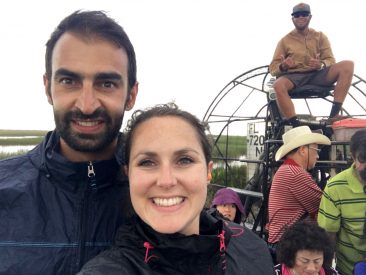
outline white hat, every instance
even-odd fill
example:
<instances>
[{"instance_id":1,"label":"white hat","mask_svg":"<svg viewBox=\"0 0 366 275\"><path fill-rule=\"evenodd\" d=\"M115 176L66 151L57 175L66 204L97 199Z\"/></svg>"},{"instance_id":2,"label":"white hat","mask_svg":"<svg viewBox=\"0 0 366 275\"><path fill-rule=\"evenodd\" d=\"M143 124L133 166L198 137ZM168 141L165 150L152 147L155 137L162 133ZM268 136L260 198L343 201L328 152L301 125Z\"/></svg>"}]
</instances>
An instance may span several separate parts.
<instances>
[{"instance_id":1,"label":"white hat","mask_svg":"<svg viewBox=\"0 0 366 275\"><path fill-rule=\"evenodd\" d=\"M331 141L324 135L317 133L313 133L308 126L302 126L291 129L282 135L283 144L277 151L275 157L276 162L281 159L288 153L294 149L304 145L312 144L313 143L317 144L330 145Z\"/></svg>"}]
</instances>

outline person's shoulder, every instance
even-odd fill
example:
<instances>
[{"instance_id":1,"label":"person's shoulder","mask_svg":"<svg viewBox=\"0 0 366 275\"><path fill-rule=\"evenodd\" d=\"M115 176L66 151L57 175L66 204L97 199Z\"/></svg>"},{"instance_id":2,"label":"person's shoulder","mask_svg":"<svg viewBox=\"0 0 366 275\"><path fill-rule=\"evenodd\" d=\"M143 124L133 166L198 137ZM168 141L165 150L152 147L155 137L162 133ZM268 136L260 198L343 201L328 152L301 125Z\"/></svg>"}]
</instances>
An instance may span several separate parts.
<instances>
[{"instance_id":1,"label":"person's shoulder","mask_svg":"<svg viewBox=\"0 0 366 275\"><path fill-rule=\"evenodd\" d=\"M0 181L5 178L9 177L10 174L10 176L14 176L23 171L24 167L27 166L31 165L31 163L28 154L23 154L25 155L21 155L12 157L6 159L0 160Z\"/></svg>"},{"instance_id":2,"label":"person's shoulder","mask_svg":"<svg viewBox=\"0 0 366 275\"><path fill-rule=\"evenodd\" d=\"M354 176L352 172L352 167L349 168L344 170L340 172L334 176L329 179L326 186L327 186L327 189L337 188L340 186L344 186L348 185L348 180L352 177Z\"/></svg>"},{"instance_id":3,"label":"person's shoulder","mask_svg":"<svg viewBox=\"0 0 366 275\"><path fill-rule=\"evenodd\" d=\"M246 270L251 271L247 274L262 274L269 275L274 274L273 265L271 257L265 241L258 236L258 235L248 228L234 223L229 222L227 225L230 229L232 233L226 252L230 256L227 258L229 271L234 271L235 267L234 269L230 263L235 262L234 266L241 268L241 270ZM233 274L238 274L236 273L230 273Z\"/></svg>"},{"instance_id":4,"label":"person's shoulder","mask_svg":"<svg viewBox=\"0 0 366 275\"><path fill-rule=\"evenodd\" d=\"M288 39L291 39L295 34L296 36L296 32L293 30L290 31L284 35L282 37L280 40L280 42L284 42Z\"/></svg>"},{"instance_id":5,"label":"person's shoulder","mask_svg":"<svg viewBox=\"0 0 366 275\"><path fill-rule=\"evenodd\" d=\"M324 268L325 274L328 275L339 275L338 271L332 267L327 267L329 268Z\"/></svg>"},{"instance_id":6,"label":"person's shoulder","mask_svg":"<svg viewBox=\"0 0 366 275\"><path fill-rule=\"evenodd\" d=\"M248 227L244 226L231 222L227 222L226 225L230 230L232 234L231 237L230 243L241 246L245 247L249 250L255 249L258 250L268 250L267 247L266 242L250 229Z\"/></svg>"},{"instance_id":7,"label":"person's shoulder","mask_svg":"<svg viewBox=\"0 0 366 275\"><path fill-rule=\"evenodd\" d=\"M309 36L318 37L319 39L323 39L328 37L326 35L323 31L319 31L312 28L309 28L309 32L308 34Z\"/></svg>"}]
</instances>

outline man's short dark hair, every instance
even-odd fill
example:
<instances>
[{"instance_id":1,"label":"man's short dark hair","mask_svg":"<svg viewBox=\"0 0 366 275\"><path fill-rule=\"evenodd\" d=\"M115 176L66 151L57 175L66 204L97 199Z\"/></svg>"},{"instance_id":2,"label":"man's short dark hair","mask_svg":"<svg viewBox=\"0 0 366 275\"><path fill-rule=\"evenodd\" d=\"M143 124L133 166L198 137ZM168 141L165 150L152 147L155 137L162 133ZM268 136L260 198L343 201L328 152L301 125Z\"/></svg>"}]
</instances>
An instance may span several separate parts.
<instances>
[{"instance_id":1,"label":"man's short dark hair","mask_svg":"<svg viewBox=\"0 0 366 275\"><path fill-rule=\"evenodd\" d=\"M352 156L355 160L357 159L360 163L366 162L366 129L356 131L351 138L350 143L350 149Z\"/></svg>"}]
</instances>

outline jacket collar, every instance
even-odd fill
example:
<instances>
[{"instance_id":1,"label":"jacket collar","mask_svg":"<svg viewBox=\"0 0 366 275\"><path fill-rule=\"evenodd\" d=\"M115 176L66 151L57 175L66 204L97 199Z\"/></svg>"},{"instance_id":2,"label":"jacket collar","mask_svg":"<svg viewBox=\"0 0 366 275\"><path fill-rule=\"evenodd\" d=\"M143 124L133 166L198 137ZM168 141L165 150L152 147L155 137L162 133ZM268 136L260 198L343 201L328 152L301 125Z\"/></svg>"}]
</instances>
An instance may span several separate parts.
<instances>
[{"instance_id":1,"label":"jacket collar","mask_svg":"<svg viewBox=\"0 0 366 275\"><path fill-rule=\"evenodd\" d=\"M119 136L118 148L113 158L109 160L97 161L91 163L87 162L72 162L67 160L59 153L60 137L56 130L47 133L43 141L31 151L28 154L32 162L51 182L62 186L73 191L80 189L85 190L86 185L81 183L90 181L90 177L88 177L88 167L92 164L95 173L95 177L94 179L97 184L97 188L100 189L104 188L114 183L117 173L121 173L121 167L123 164L123 156L122 135Z\"/></svg>"},{"instance_id":2,"label":"jacket collar","mask_svg":"<svg viewBox=\"0 0 366 275\"><path fill-rule=\"evenodd\" d=\"M135 217L130 226L121 226L117 234L115 246L136 250L138 257L143 260L154 270L179 270L184 274L191 270L197 271L198 266L203 268L213 265L220 265L220 258L225 251L220 252L221 243L220 234L222 234L226 248L230 240L231 231L222 220L210 215L206 211L202 211L200 218L200 235L196 235L186 236L179 233L169 234L162 234L154 230L139 218Z\"/></svg>"}]
</instances>

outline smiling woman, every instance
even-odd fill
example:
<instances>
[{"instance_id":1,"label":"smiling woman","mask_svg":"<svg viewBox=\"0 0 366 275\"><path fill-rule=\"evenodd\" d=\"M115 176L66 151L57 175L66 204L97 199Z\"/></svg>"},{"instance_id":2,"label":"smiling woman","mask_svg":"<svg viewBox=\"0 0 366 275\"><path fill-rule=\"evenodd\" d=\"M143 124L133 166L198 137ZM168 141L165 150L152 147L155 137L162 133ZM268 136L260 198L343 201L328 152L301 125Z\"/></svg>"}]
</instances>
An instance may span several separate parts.
<instances>
[{"instance_id":1,"label":"smiling woman","mask_svg":"<svg viewBox=\"0 0 366 275\"><path fill-rule=\"evenodd\" d=\"M165 104L142 111L135 112L128 124L126 132L125 153L127 164L124 169L129 178L131 200L136 216L129 225L121 226L117 235L115 247L101 254L85 265L80 274L219 274L242 274L245 269L246 274L265 275L274 273L271 259L264 241L240 225L222 220L216 211L203 209L207 194L207 187L210 182L213 163L211 159L211 144L205 133L205 126L194 115L179 109L175 104Z\"/></svg>"}]
</instances>

